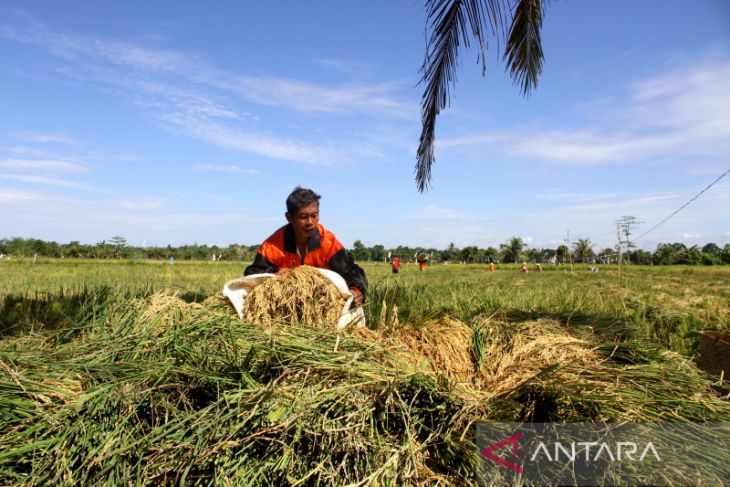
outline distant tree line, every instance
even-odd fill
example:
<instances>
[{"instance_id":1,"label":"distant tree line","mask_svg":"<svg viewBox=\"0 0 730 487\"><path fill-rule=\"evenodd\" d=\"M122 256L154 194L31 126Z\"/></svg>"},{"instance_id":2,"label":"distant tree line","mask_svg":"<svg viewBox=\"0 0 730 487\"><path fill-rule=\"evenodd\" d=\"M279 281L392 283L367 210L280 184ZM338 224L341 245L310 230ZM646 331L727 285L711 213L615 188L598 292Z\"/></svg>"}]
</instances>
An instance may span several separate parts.
<instances>
[{"instance_id":1,"label":"distant tree line","mask_svg":"<svg viewBox=\"0 0 730 487\"><path fill-rule=\"evenodd\" d=\"M394 255L398 255L403 262L416 261L416 255L427 254L431 263L451 262L456 263L515 263L519 262L565 264L572 263L617 263L619 258L625 264L658 265L713 265L730 264L730 243L721 247L714 243L689 247L681 243L660 243L654 252L637 249L631 244L625 249L611 248L595 251L590 239L578 239L569 246L561 245L555 248L532 249L519 237L512 237L498 247L481 248L474 246L459 248L452 243L445 249L403 246L386 248L382 245L367 246L360 240L355 241L350 253L356 260L362 262L368 261L385 262ZM171 246L150 246L140 247L130 246L123 236L115 236L92 245L75 241L65 244L37 239L9 238L0 240L0 253L6 256L78 258L157 259L200 260L251 261L259 245L248 245L232 244L224 247L195 244L175 247Z\"/></svg>"},{"instance_id":2,"label":"distant tree line","mask_svg":"<svg viewBox=\"0 0 730 487\"><path fill-rule=\"evenodd\" d=\"M20 256L31 257L35 255L46 257L69 258L88 258L155 259L167 259L172 258L182 260L251 260L259 245L245 246L234 244L224 247L195 244L175 247L170 245L137 247L129 245L124 237L116 236L92 245L73 241L67 244L62 244L52 241L48 242L40 239L26 239L20 238L0 239L0 253L10 256Z\"/></svg>"}]
</instances>

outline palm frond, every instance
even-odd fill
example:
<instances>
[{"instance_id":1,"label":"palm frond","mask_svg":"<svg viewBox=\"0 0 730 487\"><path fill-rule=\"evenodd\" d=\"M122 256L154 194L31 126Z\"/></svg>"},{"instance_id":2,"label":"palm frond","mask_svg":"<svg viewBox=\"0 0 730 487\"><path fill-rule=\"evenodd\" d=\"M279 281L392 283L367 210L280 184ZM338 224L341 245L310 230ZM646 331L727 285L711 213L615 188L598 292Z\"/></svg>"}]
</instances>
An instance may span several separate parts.
<instances>
[{"instance_id":1,"label":"palm frond","mask_svg":"<svg viewBox=\"0 0 730 487\"><path fill-rule=\"evenodd\" d=\"M450 101L449 89L456 79L456 69L458 62L458 50L461 44L469 48L470 35L476 38L481 48L480 60L484 66L484 57L487 44L486 35L490 30L494 33L497 27L503 25L504 0L427 0L428 20L430 35L423 64L421 68L421 83L426 84L422 99L422 127L415 171L418 190L423 193L430 185L432 165L434 161L435 122L439 113Z\"/></svg>"},{"instance_id":2,"label":"palm frond","mask_svg":"<svg viewBox=\"0 0 730 487\"><path fill-rule=\"evenodd\" d=\"M541 44L541 36L540 32L544 10L541 0L519 0L515 10L505 51L504 57L507 61L507 68L514 83L519 85L523 95L528 95L530 91L536 87L543 68L544 57Z\"/></svg>"},{"instance_id":3,"label":"palm frond","mask_svg":"<svg viewBox=\"0 0 730 487\"><path fill-rule=\"evenodd\" d=\"M507 0L426 0L429 36L425 57L421 70L421 81L425 86L421 101L422 111L422 129L419 142L415 172L418 191L423 192L430 187L432 166L435 161L434 152L436 119L442 109L448 105L450 98L450 89L456 81L456 68L458 64L458 51L460 46L469 47L470 38L478 40L480 51L478 62L482 63L484 75L486 71L485 54L487 47L487 37L490 33L499 38L504 28L504 13L509 11ZM517 0L505 48L504 58L514 83L520 86L521 92L526 95L536 87L543 68L543 55L540 32L544 10L543 0Z\"/></svg>"}]
</instances>

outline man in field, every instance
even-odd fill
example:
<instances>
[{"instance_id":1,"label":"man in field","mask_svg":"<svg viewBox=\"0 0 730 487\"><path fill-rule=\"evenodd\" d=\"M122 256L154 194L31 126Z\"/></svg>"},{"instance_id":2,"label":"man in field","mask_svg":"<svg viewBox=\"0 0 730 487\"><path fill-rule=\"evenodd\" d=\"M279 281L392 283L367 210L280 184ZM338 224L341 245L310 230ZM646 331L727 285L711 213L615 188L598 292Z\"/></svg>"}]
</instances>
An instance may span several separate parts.
<instances>
[{"instance_id":1,"label":"man in field","mask_svg":"<svg viewBox=\"0 0 730 487\"><path fill-rule=\"evenodd\" d=\"M364 304L367 288L367 279L364 272L346 252L343 246L332 233L319 224L319 199L322 197L310 189L296 187L286 200L287 211L285 214L288 224L280 228L260 245L253 263L245 269L244 275L264 273L284 274L292 268L305 265L333 270L343 277L354 297L354 302L359 305Z\"/></svg>"}]
</instances>

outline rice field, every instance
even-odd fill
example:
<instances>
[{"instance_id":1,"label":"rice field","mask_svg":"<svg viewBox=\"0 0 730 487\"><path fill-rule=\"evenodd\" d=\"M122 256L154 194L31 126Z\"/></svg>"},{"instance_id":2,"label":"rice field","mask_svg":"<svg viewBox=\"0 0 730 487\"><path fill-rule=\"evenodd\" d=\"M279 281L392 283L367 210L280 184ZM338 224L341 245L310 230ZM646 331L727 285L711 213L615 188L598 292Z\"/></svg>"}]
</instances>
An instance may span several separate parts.
<instances>
[{"instance_id":1,"label":"rice field","mask_svg":"<svg viewBox=\"0 0 730 487\"><path fill-rule=\"evenodd\" d=\"M364 264L370 284L366 307L368 328L343 331L282 323L274 329L240 320L219 294L224 283L242 274L243 263L111 261L0 261L0 485L161 485L477 485L479 455L473 439L474 424L487 421L585 421L714 422L730 420L727 385L695 367L698 329L727 330L730 325L730 271L723 268L659 267L602 268L595 274L582 267L545 267L543 272L519 273L517 267L499 266L494 274L481 265L436 265L418 273L417 265L405 265L397 276L384 264Z\"/></svg>"}]
</instances>

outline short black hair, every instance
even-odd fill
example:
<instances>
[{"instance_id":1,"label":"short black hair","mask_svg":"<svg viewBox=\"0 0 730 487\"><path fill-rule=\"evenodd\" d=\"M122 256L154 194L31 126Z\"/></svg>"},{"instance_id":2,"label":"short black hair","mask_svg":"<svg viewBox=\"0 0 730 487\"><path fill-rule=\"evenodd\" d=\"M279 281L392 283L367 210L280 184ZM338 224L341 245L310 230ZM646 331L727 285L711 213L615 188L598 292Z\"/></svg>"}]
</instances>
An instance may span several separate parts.
<instances>
[{"instance_id":1,"label":"short black hair","mask_svg":"<svg viewBox=\"0 0 730 487\"><path fill-rule=\"evenodd\" d=\"M293 215L295 213L301 208L315 203L319 206L319 200L321 196L310 189L297 186L288 197L286 201L287 211L288 213Z\"/></svg>"}]
</instances>

